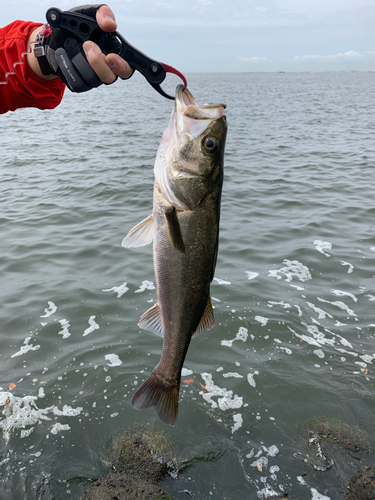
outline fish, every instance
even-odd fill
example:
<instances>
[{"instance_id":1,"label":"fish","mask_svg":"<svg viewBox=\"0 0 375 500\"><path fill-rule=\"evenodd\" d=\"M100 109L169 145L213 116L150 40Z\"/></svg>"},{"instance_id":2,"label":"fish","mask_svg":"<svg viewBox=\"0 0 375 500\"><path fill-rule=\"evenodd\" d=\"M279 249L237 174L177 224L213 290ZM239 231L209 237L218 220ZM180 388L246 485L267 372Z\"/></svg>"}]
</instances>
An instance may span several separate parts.
<instances>
[{"instance_id":1,"label":"fish","mask_svg":"<svg viewBox=\"0 0 375 500\"><path fill-rule=\"evenodd\" d=\"M167 424L174 426L177 420L182 367L192 338L212 328L215 322L210 293L210 284L214 276L218 252L221 199L224 171L224 155L227 127L224 104L206 104L199 107L190 91L178 84L175 94L175 102L167 129L163 133L156 156L154 170L153 210L149 216L128 232L121 245L127 248L139 247L153 242L153 257L157 294L157 302L141 316L138 326L164 337L161 358L157 366L134 394L131 400L132 407L140 411L154 406L160 419Z\"/></svg>"}]
</instances>

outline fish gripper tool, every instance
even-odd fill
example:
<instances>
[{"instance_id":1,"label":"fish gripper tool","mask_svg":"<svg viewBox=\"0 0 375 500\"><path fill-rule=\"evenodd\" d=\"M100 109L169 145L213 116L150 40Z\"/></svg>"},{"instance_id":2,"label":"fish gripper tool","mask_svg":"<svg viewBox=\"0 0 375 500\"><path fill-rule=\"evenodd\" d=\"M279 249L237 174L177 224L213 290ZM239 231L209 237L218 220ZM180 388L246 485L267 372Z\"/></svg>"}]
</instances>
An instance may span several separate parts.
<instances>
[{"instance_id":1,"label":"fish gripper tool","mask_svg":"<svg viewBox=\"0 0 375 500\"><path fill-rule=\"evenodd\" d=\"M83 43L90 40L96 43L105 54L110 53L116 53L122 57L131 67L141 73L152 87L160 94L169 99L174 100L175 97L169 95L162 89L160 85L165 79L167 73L172 73L180 77L184 83L184 88L187 88L187 81L183 74L173 67L150 58L132 45L117 31L109 33L102 30L94 18L79 13L67 11L63 11L57 8L49 8L46 13L46 18L49 25L53 28L59 28L70 32Z\"/></svg>"}]
</instances>

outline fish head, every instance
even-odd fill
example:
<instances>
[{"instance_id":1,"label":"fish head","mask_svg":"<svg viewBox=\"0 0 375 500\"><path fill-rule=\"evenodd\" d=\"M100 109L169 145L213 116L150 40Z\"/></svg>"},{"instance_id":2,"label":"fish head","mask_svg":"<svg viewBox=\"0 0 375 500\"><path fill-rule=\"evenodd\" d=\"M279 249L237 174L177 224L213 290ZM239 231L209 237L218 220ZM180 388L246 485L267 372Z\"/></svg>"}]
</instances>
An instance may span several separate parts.
<instances>
[{"instance_id":1,"label":"fish head","mask_svg":"<svg viewBox=\"0 0 375 500\"><path fill-rule=\"evenodd\" d=\"M155 178L160 190L168 202L178 210L194 210L204 197L215 189L221 189L223 177L223 168L224 152L227 129L224 104L198 106L192 94L180 84L176 89L175 104L168 127L163 134L155 164Z\"/></svg>"}]
</instances>

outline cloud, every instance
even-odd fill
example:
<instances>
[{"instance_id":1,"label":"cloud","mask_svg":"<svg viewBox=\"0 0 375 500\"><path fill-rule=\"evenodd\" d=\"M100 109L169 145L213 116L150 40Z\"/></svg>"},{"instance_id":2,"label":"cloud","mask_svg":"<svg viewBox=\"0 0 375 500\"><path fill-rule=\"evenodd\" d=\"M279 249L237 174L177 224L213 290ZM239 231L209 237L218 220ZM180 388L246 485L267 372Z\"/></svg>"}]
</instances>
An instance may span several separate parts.
<instances>
[{"instance_id":1,"label":"cloud","mask_svg":"<svg viewBox=\"0 0 375 500\"><path fill-rule=\"evenodd\" d=\"M249 62L256 63L267 60L263 57L258 57L254 56L252 57L238 57L238 60L245 62Z\"/></svg>"},{"instance_id":2,"label":"cloud","mask_svg":"<svg viewBox=\"0 0 375 500\"><path fill-rule=\"evenodd\" d=\"M329 55L325 56L321 55L308 55L300 56L298 55L293 58L294 61L301 62L307 61L310 62L338 61L359 59L359 58L365 57L353 50L350 50L344 53L340 53L333 55Z\"/></svg>"}]
</instances>

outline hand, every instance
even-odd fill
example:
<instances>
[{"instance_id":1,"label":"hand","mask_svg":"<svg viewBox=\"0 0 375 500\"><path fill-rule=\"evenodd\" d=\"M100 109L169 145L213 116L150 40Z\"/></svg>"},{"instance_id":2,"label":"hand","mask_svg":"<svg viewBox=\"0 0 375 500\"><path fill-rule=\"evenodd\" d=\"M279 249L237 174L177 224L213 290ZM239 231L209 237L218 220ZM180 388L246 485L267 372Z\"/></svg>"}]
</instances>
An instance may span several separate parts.
<instances>
[{"instance_id":1,"label":"hand","mask_svg":"<svg viewBox=\"0 0 375 500\"><path fill-rule=\"evenodd\" d=\"M135 70L117 54L113 53L104 54L96 43L88 41L82 45L76 37L67 31L54 28L50 36L46 40L45 50L48 63L54 74L47 76L40 71L39 64L33 54L28 55L28 63L32 70L43 79L49 80L58 76L74 92L83 92L99 86L103 83L108 84L113 83L117 78L128 79ZM96 18L100 28L107 32L116 31L117 25L113 11L106 5L97 6L93 4L71 9L72 12L77 12ZM29 40L28 49L36 34L41 28L37 28L32 34Z\"/></svg>"},{"instance_id":2,"label":"hand","mask_svg":"<svg viewBox=\"0 0 375 500\"><path fill-rule=\"evenodd\" d=\"M118 55L111 53L106 56L102 52L100 48L94 42L88 41L83 44L83 46L88 62L103 83L109 84L114 82L118 76L123 79L129 78L132 74L134 70L130 67L128 63ZM117 24L112 10L106 5L102 5L96 13L96 19L101 29L107 32L114 32L117 28Z\"/></svg>"}]
</instances>

